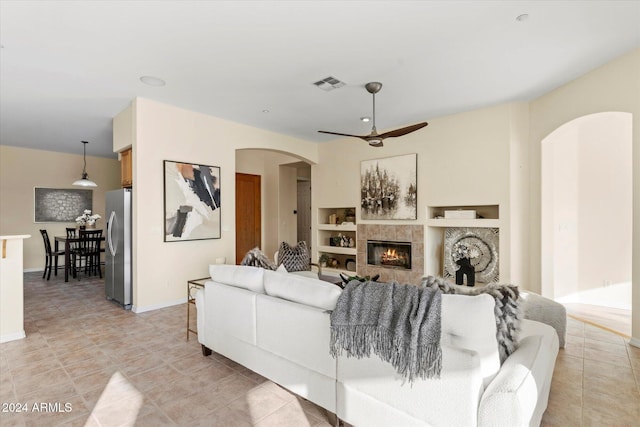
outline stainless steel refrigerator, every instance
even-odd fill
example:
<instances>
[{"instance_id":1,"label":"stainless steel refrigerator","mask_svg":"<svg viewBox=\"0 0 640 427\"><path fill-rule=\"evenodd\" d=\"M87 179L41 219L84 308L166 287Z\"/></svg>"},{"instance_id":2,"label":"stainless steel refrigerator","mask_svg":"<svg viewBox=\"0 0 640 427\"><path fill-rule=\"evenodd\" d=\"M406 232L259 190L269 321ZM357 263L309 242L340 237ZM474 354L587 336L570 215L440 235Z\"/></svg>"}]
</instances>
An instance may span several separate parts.
<instances>
[{"instance_id":1,"label":"stainless steel refrigerator","mask_svg":"<svg viewBox=\"0 0 640 427\"><path fill-rule=\"evenodd\" d=\"M132 302L132 213L131 209L132 203L132 194L129 188L106 192L106 210L107 224L105 254L105 290L107 299L117 302L126 309L130 309Z\"/></svg>"}]
</instances>

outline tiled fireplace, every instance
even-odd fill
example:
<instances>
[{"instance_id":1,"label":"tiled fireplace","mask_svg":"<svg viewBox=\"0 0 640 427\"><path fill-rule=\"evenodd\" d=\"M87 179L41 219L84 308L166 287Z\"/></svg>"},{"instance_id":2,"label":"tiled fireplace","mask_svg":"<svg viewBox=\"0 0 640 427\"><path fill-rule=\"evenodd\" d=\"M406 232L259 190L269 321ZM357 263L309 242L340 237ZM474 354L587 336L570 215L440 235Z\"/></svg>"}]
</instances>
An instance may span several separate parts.
<instances>
[{"instance_id":1,"label":"tiled fireplace","mask_svg":"<svg viewBox=\"0 0 640 427\"><path fill-rule=\"evenodd\" d=\"M380 281L388 282L394 280L401 283L419 284L424 274L424 225L411 225L357 224L357 246L358 250L357 263L357 274L361 276L373 276L380 273Z\"/></svg>"}]
</instances>

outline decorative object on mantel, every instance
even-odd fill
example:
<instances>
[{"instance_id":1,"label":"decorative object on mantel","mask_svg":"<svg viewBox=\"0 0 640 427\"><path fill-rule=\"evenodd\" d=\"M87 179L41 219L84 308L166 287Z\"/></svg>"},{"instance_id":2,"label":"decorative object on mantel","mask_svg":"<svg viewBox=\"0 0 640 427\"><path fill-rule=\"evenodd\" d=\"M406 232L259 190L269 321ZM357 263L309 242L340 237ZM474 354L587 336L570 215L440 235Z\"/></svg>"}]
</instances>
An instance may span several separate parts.
<instances>
[{"instance_id":1,"label":"decorative object on mantel","mask_svg":"<svg viewBox=\"0 0 640 427\"><path fill-rule=\"evenodd\" d=\"M96 223L98 219L101 219L101 216L98 214L92 214L92 211L90 209L86 209L82 212L84 213L75 219L79 229L94 228Z\"/></svg>"},{"instance_id":2,"label":"decorative object on mantel","mask_svg":"<svg viewBox=\"0 0 640 427\"><path fill-rule=\"evenodd\" d=\"M342 221L342 225L350 225L355 224L356 217L355 216L355 210L350 208L349 208L345 210L345 217L343 223Z\"/></svg>"},{"instance_id":3,"label":"decorative object on mantel","mask_svg":"<svg viewBox=\"0 0 640 427\"><path fill-rule=\"evenodd\" d=\"M220 180L221 172L220 167L200 164L177 162L164 160L164 217L165 221L164 240L166 242L211 239L221 238L221 191Z\"/></svg>"},{"instance_id":4,"label":"decorative object on mantel","mask_svg":"<svg viewBox=\"0 0 640 427\"><path fill-rule=\"evenodd\" d=\"M319 263L321 267L326 267L330 258L329 257L327 254L322 253L319 257L318 262Z\"/></svg>"},{"instance_id":5,"label":"decorative object on mantel","mask_svg":"<svg viewBox=\"0 0 640 427\"><path fill-rule=\"evenodd\" d=\"M351 248L355 247L355 240L351 237L344 235L340 233L336 236L334 236L330 237L330 246L337 247Z\"/></svg>"},{"instance_id":6,"label":"decorative object on mantel","mask_svg":"<svg viewBox=\"0 0 640 427\"><path fill-rule=\"evenodd\" d=\"M468 256L470 265L474 268L475 278L474 283L490 283L499 281L499 228L471 227L451 227L445 229L444 235L443 274L443 278L454 280L459 266L458 260L462 259L463 245L468 253L479 254L474 258Z\"/></svg>"},{"instance_id":7,"label":"decorative object on mantel","mask_svg":"<svg viewBox=\"0 0 640 427\"><path fill-rule=\"evenodd\" d=\"M96 183L88 179L88 175L86 171L86 146L88 143L88 141L81 141L83 145L83 157L84 163L82 175L81 179L74 181L72 185L76 186L89 187L97 187Z\"/></svg>"},{"instance_id":8,"label":"decorative object on mantel","mask_svg":"<svg viewBox=\"0 0 640 427\"><path fill-rule=\"evenodd\" d=\"M444 219L476 219L477 215L476 210L468 210L459 209L455 210L444 210Z\"/></svg>"},{"instance_id":9,"label":"decorative object on mantel","mask_svg":"<svg viewBox=\"0 0 640 427\"><path fill-rule=\"evenodd\" d=\"M406 219L413 220L417 219L417 154L410 154L380 159L361 161L361 218L367 220L387 220Z\"/></svg>"},{"instance_id":10,"label":"decorative object on mantel","mask_svg":"<svg viewBox=\"0 0 640 427\"><path fill-rule=\"evenodd\" d=\"M459 285L463 285L466 277L466 286L474 286L475 282L475 271L474 267L471 263L471 259L477 258L480 254L479 250L475 247L466 245L465 243L457 242L453 248L453 256L459 268L456 272L456 277L455 282Z\"/></svg>"},{"instance_id":11,"label":"decorative object on mantel","mask_svg":"<svg viewBox=\"0 0 640 427\"><path fill-rule=\"evenodd\" d=\"M36 223L57 222L74 222L77 217L82 214L87 207L92 208L92 200L93 190L87 189L59 189L35 187L34 192L34 220Z\"/></svg>"}]
</instances>

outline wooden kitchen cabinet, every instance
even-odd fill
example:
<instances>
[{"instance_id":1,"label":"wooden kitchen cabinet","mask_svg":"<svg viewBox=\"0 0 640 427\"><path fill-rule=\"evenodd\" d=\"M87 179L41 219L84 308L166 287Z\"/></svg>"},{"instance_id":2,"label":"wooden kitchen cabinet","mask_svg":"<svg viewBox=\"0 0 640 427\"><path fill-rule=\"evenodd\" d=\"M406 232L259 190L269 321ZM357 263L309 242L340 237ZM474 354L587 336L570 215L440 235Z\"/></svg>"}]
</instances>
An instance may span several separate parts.
<instances>
[{"instance_id":1,"label":"wooden kitchen cabinet","mask_svg":"<svg viewBox=\"0 0 640 427\"><path fill-rule=\"evenodd\" d=\"M132 152L131 148L121 152L121 184L123 188L132 188Z\"/></svg>"}]
</instances>

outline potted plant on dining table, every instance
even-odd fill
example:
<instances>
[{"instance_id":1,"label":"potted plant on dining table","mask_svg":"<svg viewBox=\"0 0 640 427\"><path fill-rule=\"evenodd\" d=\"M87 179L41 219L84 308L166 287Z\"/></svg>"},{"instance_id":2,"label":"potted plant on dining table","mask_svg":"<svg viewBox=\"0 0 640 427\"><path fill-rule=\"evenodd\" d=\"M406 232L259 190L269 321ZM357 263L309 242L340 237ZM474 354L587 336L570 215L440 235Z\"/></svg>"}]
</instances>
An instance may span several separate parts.
<instances>
[{"instance_id":1,"label":"potted plant on dining table","mask_svg":"<svg viewBox=\"0 0 640 427\"><path fill-rule=\"evenodd\" d=\"M79 229L94 228L96 223L98 219L101 219L101 216L98 214L92 214L92 211L88 209L85 209L82 215L81 215L75 219Z\"/></svg>"}]
</instances>

